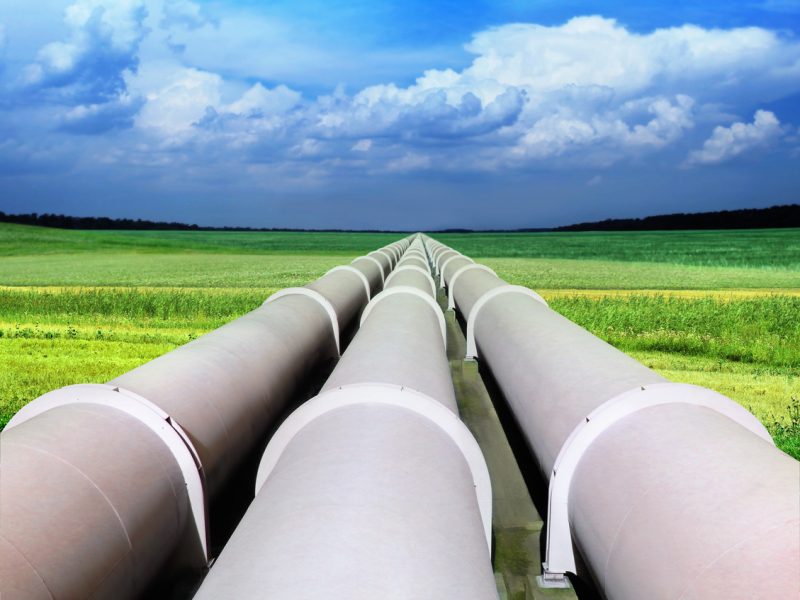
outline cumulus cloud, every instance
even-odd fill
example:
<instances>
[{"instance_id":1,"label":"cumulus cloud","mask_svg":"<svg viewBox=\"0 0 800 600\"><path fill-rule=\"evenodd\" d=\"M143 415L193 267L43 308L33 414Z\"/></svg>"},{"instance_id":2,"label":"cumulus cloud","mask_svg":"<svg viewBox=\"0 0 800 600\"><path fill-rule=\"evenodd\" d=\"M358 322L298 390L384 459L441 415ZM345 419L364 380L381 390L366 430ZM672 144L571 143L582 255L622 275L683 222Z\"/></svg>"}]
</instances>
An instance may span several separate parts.
<instances>
[{"instance_id":1,"label":"cumulus cloud","mask_svg":"<svg viewBox=\"0 0 800 600\"><path fill-rule=\"evenodd\" d=\"M464 69L428 69L409 85L375 84L348 94L341 89L312 99L286 86L237 81L198 66L188 67L173 57L138 67L138 48L145 34L143 0L78 0L67 10L68 39L44 47L29 73L32 83L45 89L83 90L83 97L75 95L61 122L61 130L88 134L133 126L132 154L181 147L198 163L218 164L221 157L248 167L269 164L278 169L314 170L315 177L352 168L366 173L405 172L428 169L471 170L523 169L533 165L556 167L579 165L599 168L664 152L678 165L707 123L729 123L724 114L740 113L749 103L800 92L800 43L791 37L761 28L709 29L689 25L636 33L613 20L595 16L573 18L562 25L511 24L480 31L466 47L473 59ZM748 128L764 135L772 126L757 114L755 123L720 128L689 160L694 164L718 162L736 154L758 136ZM186 37L212 23L197 2L170 0L163 5L161 25ZM725 151L717 149L726 134L731 138Z\"/></svg>"},{"instance_id":2,"label":"cumulus cloud","mask_svg":"<svg viewBox=\"0 0 800 600\"><path fill-rule=\"evenodd\" d=\"M517 23L489 29L475 35L466 48L475 58L463 70L437 69L426 71L410 86L372 85L349 96L341 91L306 102L296 92L280 86L270 90L257 83L235 102L207 101L203 119L197 120L198 109L180 112L184 130L193 126L197 135L214 136L248 153L244 160L336 160L336 169L345 164L403 171L426 168L434 161L443 168L494 169L544 161L605 166L627 159L637 159L680 143L695 126L698 116L729 110L728 99L749 94L769 96L776 81L791 91L800 91L800 43L762 28L708 29L687 25L638 34L609 19L592 16L574 18L559 27Z\"/></svg>"},{"instance_id":3,"label":"cumulus cloud","mask_svg":"<svg viewBox=\"0 0 800 600\"><path fill-rule=\"evenodd\" d=\"M217 26L220 22L210 14L205 7L190 0L166 0L163 9L163 13L160 25L163 29L168 29L176 26L180 26L190 30L195 30L207 25Z\"/></svg>"},{"instance_id":4,"label":"cumulus cloud","mask_svg":"<svg viewBox=\"0 0 800 600\"><path fill-rule=\"evenodd\" d=\"M68 132L89 135L95 135L118 129L127 129L133 127L135 117L145 103L144 97L125 94L110 102L75 106L63 116L60 129Z\"/></svg>"},{"instance_id":5,"label":"cumulus cloud","mask_svg":"<svg viewBox=\"0 0 800 600\"><path fill-rule=\"evenodd\" d=\"M169 138L191 131L192 126L204 116L208 107L221 105L222 94L221 90L223 81L220 75L191 68L180 69L163 87L146 93L147 103L137 116L136 125L144 129L154 131L159 135Z\"/></svg>"},{"instance_id":6,"label":"cumulus cloud","mask_svg":"<svg viewBox=\"0 0 800 600\"><path fill-rule=\"evenodd\" d=\"M139 62L138 48L146 32L144 23L147 13L143 0L78 0L66 8L64 21L70 32L66 40L49 43L39 50L37 61L28 67L25 74L25 82L29 87L42 90L59 92L65 99L94 104L113 101L126 92L125 75L136 71Z\"/></svg>"},{"instance_id":7,"label":"cumulus cloud","mask_svg":"<svg viewBox=\"0 0 800 600\"><path fill-rule=\"evenodd\" d=\"M772 111L757 110L752 123L737 122L727 127L719 126L714 129L711 135L704 143L701 149L693 151L688 156L687 165L710 165L722 163L750 150L767 146L781 136L782 132L781 123Z\"/></svg>"},{"instance_id":8,"label":"cumulus cloud","mask_svg":"<svg viewBox=\"0 0 800 600\"><path fill-rule=\"evenodd\" d=\"M301 100L301 94L283 85L279 85L272 89L268 89L260 83L256 83L243 94L239 99L225 107L225 111L239 115L254 117L286 112L297 106Z\"/></svg>"}]
</instances>

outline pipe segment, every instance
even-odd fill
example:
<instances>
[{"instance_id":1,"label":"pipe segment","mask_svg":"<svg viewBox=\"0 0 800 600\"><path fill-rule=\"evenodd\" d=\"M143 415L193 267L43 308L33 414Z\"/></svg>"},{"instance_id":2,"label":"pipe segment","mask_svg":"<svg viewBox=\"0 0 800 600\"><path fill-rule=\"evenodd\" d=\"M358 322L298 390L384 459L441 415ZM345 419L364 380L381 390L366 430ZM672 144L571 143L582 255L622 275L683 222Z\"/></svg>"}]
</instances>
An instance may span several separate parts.
<instances>
[{"instance_id":1,"label":"pipe segment","mask_svg":"<svg viewBox=\"0 0 800 600\"><path fill-rule=\"evenodd\" d=\"M396 285L402 285L416 287L423 291L429 291L432 298L436 299L436 289L435 284L428 270L418 266L415 264L411 265L402 263L391 273L386 282L386 289L392 287L392 282Z\"/></svg>"},{"instance_id":2,"label":"pipe segment","mask_svg":"<svg viewBox=\"0 0 800 600\"><path fill-rule=\"evenodd\" d=\"M281 426L267 447L258 472L256 497L198 592L196 600L225 597L250 598L360 599L455 598L467 600L497 598L490 558L491 491L485 463L476 442L459 418L445 350L438 324L441 313L425 292L388 282L386 291L373 299L364 322L319 395L296 410Z\"/></svg>"},{"instance_id":3,"label":"pipe segment","mask_svg":"<svg viewBox=\"0 0 800 600\"><path fill-rule=\"evenodd\" d=\"M405 257L400 261L398 263L398 267L406 265L415 265L425 270L429 270L429 266L428 263L417 255L413 255L409 257Z\"/></svg>"},{"instance_id":4,"label":"pipe segment","mask_svg":"<svg viewBox=\"0 0 800 600\"><path fill-rule=\"evenodd\" d=\"M475 263L471 258L461 255L455 255L447 258L441 265L440 278L440 288L444 289L449 284L452 277L460 268Z\"/></svg>"},{"instance_id":5,"label":"pipe segment","mask_svg":"<svg viewBox=\"0 0 800 600\"><path fill-rule=\"evenodd\" d=\"M385 277L383 267L383 263L377 259L371 256L363 256L355 258L350 265L357 269L363 273L370 283L371 295L378 293L382 289Z\"/></svg>"},{"instance_id":6,"label":"pipe segment","mask_svg":"<svg viewBox=\"0 0 800 600\"><path fill-rule=\"evenodd\" d=\"M344 269L334 269L305 288L287 291L246 315L103 385L76 385L55 390L24 406L0 435L0 596L6 598L130 598L140 594L167 563L198 568L207 565L207 505L248 453L260 442L300 383L323 359L337 355L335 322L343 330L351 326L370 298L364 281L374 282L378 267L369 259Z\"/></svg>"},{"instance_id":7,"label":"pipe segment","mask_svg":"<svg viewBox=\"0 0 800 600\"><path fill-rule=\"evenodd\" d=\"M394 259L392 254L389 250L381 249L382 250L370 252L367 256L373 257L380 262L383 270L383 274L384 278L390 273L393 267L394 263Z\"/></svg>"},{"instance_id":8,"label":"pipe segment","mask_svg":"<svg viewBox=\"0 0 800 600\"><path fill-rule=\"evenodd\" d=\"M437 254L434 271L436 276L440 278L443 264L448 259L452 257L461 256L461 253L451 249L448 249L444 251Z\"/></svg>"},{"instance_id":9,"label":"pipe segment","mask_svg":"<svg viewBox=\"0 0 800 600\"><path fill-rule=\"evenodd\" d=\"M453 291L455 305L465 320L472 321L478 354L489 367L509 405L542 472L560 504L548 509L548 555L543 584L557 583L573 555L570 541L579 549L591 574L606 597L617 599L666 598L787 598L800 596L800 464L773 446L763 426L733 401L703 388L674 384L548 308L544 302L523 293L498 293L508 284L491 273L477 269L462 272ZM567 514L568 529L565 538L550 530L559 514Z\"/></svg>"}]
</instances>

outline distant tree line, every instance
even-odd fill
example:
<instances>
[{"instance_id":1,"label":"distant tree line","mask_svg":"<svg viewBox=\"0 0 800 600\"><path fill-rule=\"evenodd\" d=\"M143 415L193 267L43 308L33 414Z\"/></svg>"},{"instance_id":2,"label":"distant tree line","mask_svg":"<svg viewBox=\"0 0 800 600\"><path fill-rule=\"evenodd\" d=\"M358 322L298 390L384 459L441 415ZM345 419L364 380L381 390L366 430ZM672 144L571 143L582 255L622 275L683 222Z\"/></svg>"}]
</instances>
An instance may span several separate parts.
<instances>
[{"instance_id":1,"label":"distant tree line","mask_svg":"<svg viewBox=\"0 0 800 600\"><path fill-rule=\"evenodd\" d=\"M780 228L800 227L800 203L759 209L748 209L695 213L679 213L628 219L608 219L603 221L582 223L549 229L537 228L524 228L513 230L491 230L495 232L592 231L673 230ZM348 232L353 230L337 229L256 228L244 227L203 227L193 224L132 219L117 219L105 217L76 217L51 213L7 214L0 210L0 222L4 222L67 229L94 230L179 230L202 231L261 231L288 232L295 231ZM472 229L455 228L439 230L433 233L471 233ZM400 230L374 230L358 230L367 233L408 233Z\"/></svg>"},{"instance_id":2,"label":"distant tree line","mask_svg":"<svg viewBox=\"0 0 800 600\"><path fill-rule=\"evenodd\" d=\"M555 228L554 231L618 231L641 230L677 230L779 228L800 227L800 204L791 204L759 209L746 209L696 213L679 213L628 219L608 219L603 221L582 223Z\"/></svg>"},{"instance_id":3,"label":"distant tree line","mask_svg":"<svg viewBox=\"0 0 800 600\"><path fill-rule=\"evenodd\" d=\"M30 225L65 229L88 230L174 230L209 231L237 231L244 232L248 231L297 232L309 231L330 232L347 232L352 230L338 229L267 228L235 227L206 227L176 222L166 222L137 219L119 219L104 217L76 217L58 214L43 213L9 214L0 211L0 222ZM404 233L396 230L358 230L367 233Z\"/></svg>"}]
</instances>

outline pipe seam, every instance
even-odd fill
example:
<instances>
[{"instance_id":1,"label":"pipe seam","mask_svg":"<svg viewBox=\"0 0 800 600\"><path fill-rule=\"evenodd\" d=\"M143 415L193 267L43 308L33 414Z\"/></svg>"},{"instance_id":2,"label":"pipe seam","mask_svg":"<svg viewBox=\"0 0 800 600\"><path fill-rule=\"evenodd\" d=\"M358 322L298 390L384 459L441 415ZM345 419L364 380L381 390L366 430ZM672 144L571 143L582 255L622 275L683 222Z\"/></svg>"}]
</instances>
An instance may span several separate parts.
<instances>
[{"instance_id":1,"label":"pipe seam","mask_svg":"<svg viewBox=\"0 0 800 600\"><path fill-rule=\"evenodd\" d=\"M341 356L340 335L338 317L333 306L328 299L318 292L308 288L294 287L292 288L286 288L274 293L265 300L263 304L265 305L281 298L294 295L304 296L312 299L321 305L326 312L329 318L331 323L337 352L337 356Z\"/></svg>"},{"instance_id":2,"label":"pipe seam","mask_svg":"<svg viewBox=\"0 0 800 600\"><path fill-rule=\"evenodd\" d=\"M455 310L455 299L454 294L455 284L461 274L473 269L486 271L497 277L497 275L493 269L485 265L473 263L473 264L466 265L457 270L453 275L448 286L448 310Z\"/></svg>"},{"instance_id":3,"label":"pipe seam","mask_svg":"<svg viewBox=\"0 0 800 600\"><path fill-rule=\"evenodd\" d=\"M446 325L442 311L434 299L427 295L419 289L408 286L396 286L383 291L371 300L362 313L359 326L362 326L376 304L386 297L397 294L411 294L424 300L431 308L434 312L439 323L445 349L447 346Z\"/></svg>"},{"instance_id":4,"label":"pipe seam","mask_svg":"<svg viewBox=\"0 0 800 600\"><path fill-rule=\"evenodd\" d=\"M570 486L575 470L584 454L596 439L612 426L638 411L664 404L680 403L706 407L725 416L774 446L774 442L765 428L752 414L729 398L712 390L694 385L671 382L644 386L630 390L611 398L596 408L577 425L565 442L558 454L551 473L548 497L548 513L546 537L546 553L542 578L544 582L562 580L567 572L576 573L576 568L568 512Z\"/></svg>"},{"instance_id":5,"label":"pipe seam","mask_svg":"<svg viewBox=\"0 0 800 600\"><path fill-rule=\"evenodd\" d=\"M54 390L39 397L21 408L6 425L7 431L49 410L62 406L77 404L95 404L116 409L132 417L154 432L166 446L175 459L183 476L192 513L192 518L202 553L202 557L192 557L195 566L206 567L210 559L209 550L208 514L205 491L206 487L204 474L199 456L190 439L180 425L154 403L135 393L120 387L107 384L75 384Z\"/></svg>"},{"instance_id":6,"label":"pipe seam","mask_svg":"<svg viewBox=\"0 0 800 600\"><path fill-rule=\"evenodd\" d=\"M440 286L443 290L447 284L445 280L445 271L448 265L452 260L460 258L470 261L473 265L476 262L471 258L460 253L454 256L448 257L442 265L440 271Z\"/></svg>"},{"instance_id":7,"label":"pipe seam","mask_svg":"<svg viewBox=\"0 0 800 600\"><path fill-rule=\"evenodd\" d=\"M256 477L255 494L262 488L286 447L300 430L313 420L331 411L347 406L358 404L381 404L401 407L425 417L443 430L457 446L463 455L472 476L487 545L491 552L491 524L492 502L491 483L487 466L480 448L467 427L459 418L442 404L429 396L412 388L384 383L372 383L365 382L347 385L324 392L303 404L284 421L272 437L262 457Z\"/></svg>"},{"instance_id":8,"label":"pipe seam","mask_svg":"<svg viewBox=\"0 0 800 600\"><path fill-rule=\"evenodd\" d=\"M515 293L530 297L548 307L547 302L538 294L532 290L523 286L513 285L502 285L502 286L490 289L478 298L467 317L467 346L465 360L475 360L478 356L478 352L475 337L475 327L477 319L481 309L489 300L500 295L508 293Z\"/></svg>"},{"instance_id":9,"label":"pipe seam","mask_svg":"<svg viewBox=\"0 0 800 600\"><path fill-rule=\"evenodd\" d=\"M349 265L340 265L332 268L325 273L325 276L333 272L351 272L357 275L364 285L367 301L371 300L371 295L370 286L369 282L364 274L356 268Z\"/></svg>"},{"instance_id":10,"label":"pipe seam","mask_svg":"<svg viewBox=\"0 0 800 600\"><path fill-rule=\"evenodd\" d=\"M390 274L385 283L387 287L391 281L396 274L405 270L413 270L421 273L425 275L429 281L431 285L431 291L434 298L436 297L436 289L435 284L429 272L424 270L423 268L416 265L400 265Z\"/></svg>"},{"instance_id":11,"label":"pipe seam","mask_svg":"<svg viewBox=\"0 0 800 600\"><path fill-rule=\"evenodd\" d=\"M382 285L385 281L384 267L375 257L368 255L364 255L355 258L351 263L352 264L360 259L367 259L372 261L378 266L381 278Z\"/></svg>"}]
</instances>

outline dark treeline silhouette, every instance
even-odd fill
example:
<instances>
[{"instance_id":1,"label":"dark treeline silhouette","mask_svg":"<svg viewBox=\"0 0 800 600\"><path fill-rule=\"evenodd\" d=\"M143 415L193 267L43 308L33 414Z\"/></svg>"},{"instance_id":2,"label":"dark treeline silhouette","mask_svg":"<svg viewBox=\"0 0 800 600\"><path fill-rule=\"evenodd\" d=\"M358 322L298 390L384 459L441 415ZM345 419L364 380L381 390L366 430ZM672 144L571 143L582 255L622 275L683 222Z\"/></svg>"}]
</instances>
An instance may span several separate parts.
<instances>
[{"instance_id":1,"label":"dark treeline silhouette","mask_svg":"<svg viewBox=\"0 0 800 600\"><path fill-rule=\"evenodd\" d=\"M136 219L119 219L104 217L74 217L65 215L44 213L44 214L31 213L27 214L6 214L0 210L0 222L48 227L64 229L87 230L159 230L182 231L219 231L242 232L350 232L354 230L338 229L269 228L233 227L207 227L176 222L165 222ZM404 233L398 230L357 230L366 233Z\"/></svg>"},{"instance_id":2,"label":"dark treeline silhouette","mask_svg":"<svg viewBox=\"0 0 800 600\"><path fill-rule=\"evenodd\" d=\"M480 230L486 233L568 231L609 231L731 229L786 228L800 227L800 203L759 209L749 209L696 213L680 213L628 219L608 219L603 221L582 223L554 228L523 228L512 230ZM337 229L263 228L237 227L203 227L193 224L153 221L138 219L116 219L105 217L76 217L46 213L8 214L0 211L0 222L79 230L171 230L175 231L292 232L314 231L321 232L352 232L357 230ZM439 229L431 233L471 233L475 230L462 228ZM357 231L367 233L409 233L402 230L388 230L370 229Z\"/></svg>"},{"instance_id":3,"label":"dark treeline silhouette","mask_svg":"<svg viewBox=\"0 0 800 600\"><path fill-rule=\"evenodd\" d=\"M608 219L603 221L583 223L555 228L554 231L619 231L642 230L675 230L777 228L785 228L800 227L800 204L791 204L759 209L748 209L695 213L680 213L629 219Z\"/></svg>"}]
</instances>

